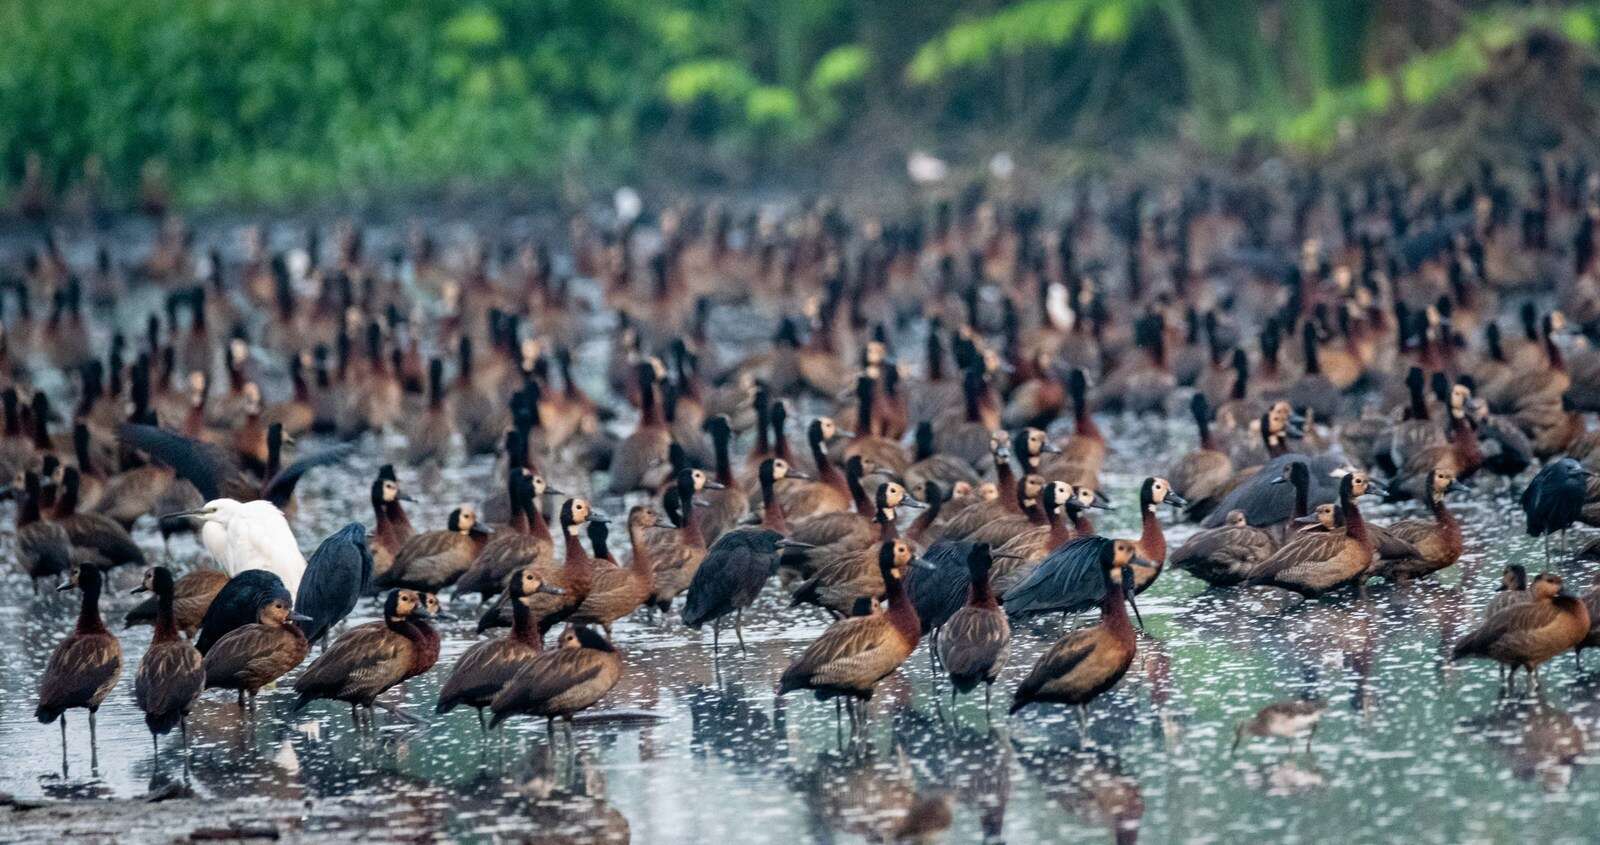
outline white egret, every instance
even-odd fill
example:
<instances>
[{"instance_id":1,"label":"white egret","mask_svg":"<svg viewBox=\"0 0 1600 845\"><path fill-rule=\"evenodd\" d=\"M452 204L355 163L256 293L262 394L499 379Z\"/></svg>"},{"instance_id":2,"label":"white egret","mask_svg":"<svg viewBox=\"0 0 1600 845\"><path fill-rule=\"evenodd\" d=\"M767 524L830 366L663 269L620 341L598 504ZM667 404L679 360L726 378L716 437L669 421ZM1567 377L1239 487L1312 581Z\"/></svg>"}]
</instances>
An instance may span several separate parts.
<instances>
[{"instance_id":1,"label":"white egret","mask_svg":"<svg viewBox=\"0 0 1600 845\"><path fill-rule=\"evenodd\" d=\"M300 581L306 569L306 561L282 512L268 500L242 502L228 498L210 500L202 508L182 514L201 520L201 543L230 578L246 570L261 569L277 575L292 596L297 594Z\"/></svg>"}]
</instances>

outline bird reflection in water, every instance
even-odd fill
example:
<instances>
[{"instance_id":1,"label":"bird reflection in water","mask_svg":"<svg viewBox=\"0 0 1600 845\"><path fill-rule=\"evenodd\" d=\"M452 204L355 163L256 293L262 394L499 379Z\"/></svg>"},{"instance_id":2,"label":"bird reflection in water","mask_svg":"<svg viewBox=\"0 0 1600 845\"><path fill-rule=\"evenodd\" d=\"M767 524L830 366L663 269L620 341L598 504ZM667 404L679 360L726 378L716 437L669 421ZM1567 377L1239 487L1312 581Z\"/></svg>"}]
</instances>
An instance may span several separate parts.
<instances>
[{"instance_id":1,"label":"bird reflection in water","mask_svg":"<svg viewBox=\"0 0 1600 845\"><path fill-rule=\"evenodd\" d=\"M529 819L526 828L519 825L515 833L516 841L546 845L602 845L628 843L631 838L629 822L616 808L606 801L604 775L589 755L581 750L572 755L556 755L549 744L538 743L527 761L529 769L517 790L522 811Z\"/></svg>"},{"instance_id":2,"label":"bird reflection in water","mask_svg":"<svg viewBox=\"0 0 1600 845\"><path fill-rule=\"evenodd\" d=\"M1132 845L1137 841L1145 806L1140 784L1135 777L1124 772L1119 757L1101 748L1082 749L1050 747L1045 745L1023 746L1019 744L1017 755L1025 770L1033 774L1045 792L1069 814L1083 823L1109 828L1117 845Z\"/></svg>"},{"instance_id":3,"label":"bird reflection in water","mask_svg":"<svg viewBox=\"0 0 1600 845\"><path fill-rule=\"evenodd\" d=\"M826 751L818 755L811 767L793 774L794 788L804 796L820 837L824 838L827 831L862 837L873 842L933 842L938 834L948 828L953 820L948 797L940 793L920 791L906 751L896 742L887 754L880 754L871 740L860 740L843 751Z\"/></svg>"},{"instance_id":4,"label":"bird reflection in water","mask_svg":"<svg viewBox=\"0 0 1600 845\"><path fill-rule=\"evenodd\" d=\"M1542 700L1503 701L1484 716L1468 720L1466 724L1495 747L1514 776L1520 780L1536 783L1545 791L1551 793L1563 792L1568 788L1587 746L1587 732L1571 714Z\"/></svg>"}]
</instances>

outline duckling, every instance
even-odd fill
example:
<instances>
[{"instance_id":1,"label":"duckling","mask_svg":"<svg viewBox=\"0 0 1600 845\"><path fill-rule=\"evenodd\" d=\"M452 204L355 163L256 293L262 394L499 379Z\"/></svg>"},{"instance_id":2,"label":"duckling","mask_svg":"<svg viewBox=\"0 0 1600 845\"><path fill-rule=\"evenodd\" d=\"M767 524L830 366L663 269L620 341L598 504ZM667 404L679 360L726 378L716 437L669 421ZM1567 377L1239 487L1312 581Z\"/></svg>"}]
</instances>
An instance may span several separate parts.
<instances>
[{"instance_id":1,"label":"duckling","mask_svg":"<svg viewBox=\"0 0 1600 845\"><path fill-rule=\"evenodd\" d=\"M92 749L95 743L95 714L120 678L122 663L122 651L119 641L105 626L98 609L103 577L99 569L93 566L75 566L60 591L77 587L81 593L80 611L73 631L56 646L39 681L38 700L35 716L44 725L61 718L63 757L66 753L66 735L65 712L70 709L87 709Z\"/></svg>"},{"instance_id":2,"label":"duckling","mask_svg":"<svg viewBox=\"0 0 1600 845\"><path fill-rule=\"evenodd\" d=\"M541 593L560 596L560 589L543 583L534 567L524 567L508 579L512 616L512 629L508 636L475 643L463 653L440 688L435 713L444 715L463 703L477 710L480 730L487 732L483 711L519 670L542 652L542 642L533 613L523 599Z\"/></svg>"},{"instance_id":3,"label":"duckling","mask_svg":"<svg viewBox=\"0 0 1600 845\"><path fill-rule=\"evenodd\" d=\"M254 711L256 697L260 691L299 665L309 653L310 643L300 627L308 618L292 611L290 602L281 596L260 603L255 615L255 621L229 631L206 650L203 662L204 688L237 690L239 708Z\"/></svg>"},{"instance_id":4,"label":"duckling","mask_svg":"<svg viewBox=\"0 0 1600 845\"><path fill-rule=\"evenodd\" d=\"M860 703L851 707L851 720L854 725L865 718L865 706L870 700L877 683L899 668L920 641L920 622L901 582L908 565L926 565L917 559L909 543L902 539L881 544L878 555L879 573L885 586L888 608L886 613L840 619L835 622L785 669L779 684L778 696L800 689L811 689L820 701L844 696Z\"/></svg>"},{"instance_id":5,"label":"duckling","mask_svg":"<svg viewBox=\"0 0 1600 845\"><path fill-rule=\"evenodd\" d=\"M449 513L446 529L418 534L407 540L395 557L394 564L381 578L375 577L373 582L381 589L404 587L421 592L435 592L456 582L470 567L486 544L488 535L476 522L476 512L472 505L464 503Z\"/></svg>"},{"instance_id":6,"label":"duckling","mask_svg":"<svg viewBox=\"0 0 1600 845\"><path fill-rule=\"evenodd\" d=\"M968 556L969 592L966 605L952 615L941 627L938 642L939 659L952 681L952 699L956 692L970 692L981 680L985 690L985 709L989 706L991 688L1006 665L1011 634L1010 626L1005 613L1000 609L990 585L990 569L993 563L988 545L979 542Z\"/></svg>"},{"instance_id":7,"label":"duckling","mask_svg":"<svg viewBox=\"0 0 1600 845\"><path fill-rule=\"evenodd\" d=\"M1521 668L1529 675L1532 689L1540 687L1538 672L1540 666L1551 658L1582 643L1589 634L1590 620L1586 604L1563 591L1563 580L1559 575L1547 572L1539 575L1529 587L1529 599L1501 610L1455 644L1451 653L1452 662L1469 657L1484 657L1509 666L1511 671L1506 684L1514 686L1516 669Z\"/></svg>"},{"instance_id":8,"label":"duckling","mask_svg":"<svg viewBox=\"0 0 1600 845\"><path fill-rule=\"evenodd\" d=\"M623 657L609 640L585 626L569 626L562 635L557 649L540 655L523 666L490 701L491 727L496 727L513 715L522 714L546 717L548 730L553 734L555 718L561 718L567 723L569 734L573 715L594 705L615 687L623 672Z\"/></svg>"},{"instance_id":9,"label":"duckling","mask_svg":"<svg viewBox=\"0 0 1600 845\"><path fill-rule=\"evenodd\" d=\"M373 706L382 693L406 680L430 669L437 660L439 637L428 623L431 616L421 595L409 589L395 589L386 598L383 620L351 628L305 669L293 685L298 697L292 710L297 712L316 699L328 699L350 703L353 725L361 726L360 710L365 709L368 727L373 723Z\"/></svg>"},{"instance_id":10,"label":"duckling","mask_svg":"<svg viewBox=\"0 0 1600 845\"><path fill-rule=\"evenodd\" d=\"M154 743L158 736L181 724L186 741L186 718L201 693L205 678L201 655L192 644L180 638L174 611L174 579L169 568L157 566L147 570L142 584L134 592L154 591L157 604L155 628L151 643L141 660L136 673L134 692L136 703L143 712Z\"/></svg>"},{"instance_id":11,"label":"duckling","mask_svg":"<svg viewBox=\"0 0 1600 845\"><path fill-rule=\"evenodd\" d=\"M1134 607L1131 563L1136 553L1134 544L1128 541L1091 538L1098 561L1104 593L1100 600L1101 618L1096 625L1070 632L1061 638L1042 655L1016 690L1009 712L1013 714L1034 703L1062 703L1077 706L1081 728L1087 729L1087 704L1116 685L1129 668L1136 653L1135 633L1124 604Z\"/></svg>"},{"instance_id":12,"label":"duckling","mask_svg":"<svg viewBox=\"0 0 1600 845\"><path fill-rule=\"evenodd\" d=\"M1170 555L1169 563L1175 568L1189 573L1215 587L1233 586L1243 582L1257 566L1277 550L1278 544L1269 532L1249 525L1242 510L1235 509L1226 515L1226 522L1221 527L1199 530Z\"/></svg>"}]
</instances>

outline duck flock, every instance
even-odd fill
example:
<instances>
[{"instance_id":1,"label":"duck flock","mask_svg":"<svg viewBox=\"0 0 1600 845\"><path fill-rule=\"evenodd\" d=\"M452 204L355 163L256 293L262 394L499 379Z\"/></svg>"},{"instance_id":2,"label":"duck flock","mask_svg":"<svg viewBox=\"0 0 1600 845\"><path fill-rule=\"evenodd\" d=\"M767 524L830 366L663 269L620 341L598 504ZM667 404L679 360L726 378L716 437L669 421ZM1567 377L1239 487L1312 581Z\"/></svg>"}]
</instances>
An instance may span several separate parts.
<instances>
[{"instance_id":1,"label":"duck flock","mask_svg":"<svg viewBox=\"0 0 1600 845\"><path fill-rule=\"evenodd\" d=\"M37 590L77 588L82 610L57 647L38 681L37 718L47 725L83 711L91 743L99 707L139 707L154 738L174 730L209 689L237 699L240 720L254 720L257 695L295 695L294 709L347 705L358 729L375 724L375 706L415 721L384 694L424 672L441 676L435 719L470 708L485 731L516 715L561 721L601 704L629 667L624 618L713 643L722 672L740 674L744 612L760 599L831 624L775 677L740 676L746 684L831 701L839 724L867 725L874 688L923 646L955 694L1000 695L995 711L1068 705L1086 722L1096 698L1117 686L1141 648L1137 597L1166 573L1222 595L1285 591L1334 610L1368 589L1422 589L1467 552L1453 502L1475 496L1521 512L1545 557L1512 565L1477 627L1450 644L1449 658L1497 662L1508 690L1538 687L1553 657L1600 643L1600 590L1574 596L1559 574L1568 557L1600 556L1600 547L1567 542L1570 527L1600 524L1600 436L1586 422L1600 407L1600 180L1579 163L1551 160L1504 172L1490 166L1437 188L1381 171L1341 179L1208 177L1161 185L1089 181L1033 197L993 184L912 200L896 212L849 211L827 200L754 207L692 201L581 210L558 237L487 225L447 232L420 224L385 243L351 221L272 239L255 227L200 237L174 216L145 244L103 244L93 232L40 229L4 266L5 329L0 350L0 472L13 479L16 565ZM495 484L445 513L417 513L394 466L425 479L492 454ZM1170 463L1108 449L1104 423L1170 417L1193 425L1195 447ZM135 662L100 613L100 594L121 566L140 571L148 599L125 616L155 633ZM358 456L384 468L347 502L296 501L301 479ZM1287 699L1239 726L1237 737L1299 735L1316 727L1318 702ZM297 529L299 508L363 507L373 516L319 539ZM1016 636L1053 639L1018 686L995 690ZM476 640L452 665L438 666L443 617L477 618ZM1138 536L1104 537L1093 524L1107 507L1138 507ZM160 564L174 545L197 542L205 553L184 573ZM1383 525L1369 515L1381 500L1411 515ZM364 600L383 608L376 622L344 622ZM153 304L144 325L119 323L133 301ZM1173 549L1163 532L1182 521L1199 529ZM1103 477L1143 477L1136 489L1106 490Z\"/></svg>"}]
</instances>

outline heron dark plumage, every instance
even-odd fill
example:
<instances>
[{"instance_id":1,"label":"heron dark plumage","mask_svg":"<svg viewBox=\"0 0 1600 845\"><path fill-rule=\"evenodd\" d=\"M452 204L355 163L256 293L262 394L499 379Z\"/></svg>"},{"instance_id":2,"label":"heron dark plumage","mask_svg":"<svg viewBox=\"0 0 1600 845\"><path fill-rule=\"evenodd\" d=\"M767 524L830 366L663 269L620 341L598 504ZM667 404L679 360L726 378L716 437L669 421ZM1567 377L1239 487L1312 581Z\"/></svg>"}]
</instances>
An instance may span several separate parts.
<instances>
[{"instance_id":1,"label":"heron dark plumage","mask_svg":"<svg viewBox=\"0 0 1600 845\"><path fill-rule=\"evenodd\" d=\"M709 621L714 627L714 638L723 618L730 613L735 615L734 627L742 650L742 610L750 606L778 568L778 543L784 536L771 528L745 527L727 531L713 542L691 581L681 613L682 620L687 627L698 629Z\"/></svg>"},{"instance_id":2,"label":"heron dark plumage","mask_svg":"<svg viewBox=\"0 0 1600 845\"><path fill-rule=\"evenodd\" d=\"M1524 491L1520 500L1526 519L1526 531L1529 536L1540 537L1568 529L1580 518L1590 471L1571 458L1563 458L1547 465L1535 476Z\"/></svg>"},{"instance_id":3,"label":"heron dark plumage","mask_svg":"<svg viewBox=\"0 0 1600 845\"><path fill-rule=\"evenodd\" d=\"M1117 542L1104 537L1090 535L1076 538L1047 557L1028 578L1003 596L1002 603L1009 617L1016 620L1052 613L1079 613L1100 604L1105 595L1107 583L1101 569L1101 561L1108 549Z\"/></svg>"},{"instance_id":4,"label":"heron dark plumage","mask_svg":"<svg viewBox=\"0 0 1600 845\"><path fill-rule=\"evenodd\" d=\"M280 577L266 570L247 570L231 578L214 597L200 622L200 630L194 644L203 655L222 637L234 629L255 622L261 607L276 598L292 605L293 599Z\"/></svg>"},{"instance_id":5,"label":"heron dark plumage","mask_svg":"<svg viewBox=\"0 0 1600 845\"><path fill-rule=\"evenodd\" d=\"M1306 464L1309 485L1307 489L1308 504L1313 507L1318 504L1334 501L1338 493L1338 479L1331 475L1344 465L1339 459L1327 456L1311 456L1290 452L1271 459L1247 480L1223 497L1208 517L1202 521L1202 527L1213 528L1222 525L1228 512L1235 509L1244 511L1248 525L1260 527L1279 525L1294 517L1296 502L1296 485L1279 482L1288 466L1294 463Z\"/></svg>"},{"instance_id":6,"label":"heron dark plumage","mask_svg":"<svg viewBox=\"0 0 1600 845\"><path fill-rule=\"evenodd\" d=\"M294 610L307 618L304 627L306 637L313 644L319 641L354 609L359 599L368 589L373 576L373 557L367 546L366 528L361 523L351 523L323 540L309 560L295 597Z\"/></svg>"}]
</instances>

